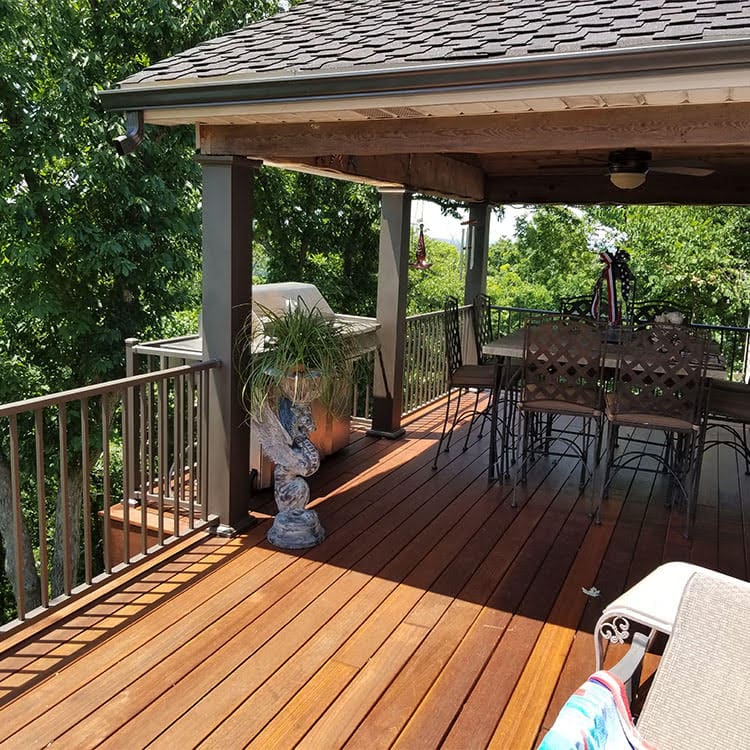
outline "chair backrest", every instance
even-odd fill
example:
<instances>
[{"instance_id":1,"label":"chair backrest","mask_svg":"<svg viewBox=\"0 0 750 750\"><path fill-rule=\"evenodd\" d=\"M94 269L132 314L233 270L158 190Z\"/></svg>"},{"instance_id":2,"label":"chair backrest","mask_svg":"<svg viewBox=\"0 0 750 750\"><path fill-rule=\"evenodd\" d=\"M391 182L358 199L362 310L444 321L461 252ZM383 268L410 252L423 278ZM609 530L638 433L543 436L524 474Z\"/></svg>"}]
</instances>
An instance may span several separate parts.
<instances>
[{"instance_id":1,"label":"chair backrest","mask_svg":"<svg viewBox=\"0 0 750 750\"><path fill-rule=\"evenodd\" d=\"M449 376L463 365L462 346L460 327L460 322L458 308L458 299L452 296L446 298L444 309L444 324L446 359L447 365Z\"/></svg>"},{"instance_id":2,"label":"chair backrest","mask_svg":"<svg viewBox=\"0 0 750 750\"><path fill-rule=\"evenodd\" d=\"M492 359L483 354L482 348L484 344L495 338L492 322L491 298L484 293L480 293L475 296L473 303L472 318L475 344L476 348L477 363L484 363Z\"/></svg>"},{"instance_id":3,"label":"chair backrest","mask_svg":"<svg viewBox=\"0 0 750 750\"><path fill-rule=\"evenodd\" d=\"M609 406L615 414L629 414L650 415L677 419L695 425L699 424L704 407L706 360L705 356L706 340L702 333L689 327L664 324L654 324L647 329L637 329L624 336L619 346L613 396Z\"/></svg>"},{"instance_id":4,"label":"chair backrest","mask_svg":"<svg viewBox=\"0 0 750 750\"><path fill-rule=\"evenodd\" d=\"M592 298L590 294L587 296L580 296L561 298L559 309L561 315L566 316L591 317Z\"/></svg>"},{"instance_id":5,"label":"chair backrest","mask_svg":"<svg viewBox=\"0 0 750 750\"><path fill-rule=\"evenodd\" d=\"M684 324L690 323L690 313L681 305L669 300L653 300L637 302L633 307L632 320L632 325L637 326L644 326L654 322L657 317L670 313L676 312L682 315Z\"/></svg>"},{"instance_id":6,"label":"chair backrest","mask_svg":"<svg viewBox=\"0 0 750 750\"><path fill-rule=\"evenodd\" d=\"M592 295L583 295L579 296L561 298L559 308L560 314L564 316L583 317L592 318ZM623 303L622 301L617 302L622 314L622 321L629 324L633 316L632 307L633 292L631 292L629 299ZM598 320L606 322L608 318L607 306L606 302L600 302L598 316ZM625 309L621 310L624 303Z\"/></svg>"},{"instance_id":7,"label":"chair backrest","mask_svg":"<svg viewBox=\"0 0 750 750\"><path fill-rule=\"evenodd\" d=\"M698 572L688 581L678 609L673 629L642 710L637 726L642 735L657 747L669 750L722 749L748 747L750 740L750 688L748 684L747 624L750 620L750 582Z\"/></svg>"},{"instance_id":8,"label":"chair backrest","mask_svg":"<svg viewBox=\"0 0 750 750\"><path fill-rule=\"evenodd\" d=\"M602 327L592 320L584 318L562 318L527 324L525 331L524 356L524 383L522 399L527 404L540 401L557 401L571 403L594 410L600 410L602 399L604 331Z\"/></svg>"}]
</instances>

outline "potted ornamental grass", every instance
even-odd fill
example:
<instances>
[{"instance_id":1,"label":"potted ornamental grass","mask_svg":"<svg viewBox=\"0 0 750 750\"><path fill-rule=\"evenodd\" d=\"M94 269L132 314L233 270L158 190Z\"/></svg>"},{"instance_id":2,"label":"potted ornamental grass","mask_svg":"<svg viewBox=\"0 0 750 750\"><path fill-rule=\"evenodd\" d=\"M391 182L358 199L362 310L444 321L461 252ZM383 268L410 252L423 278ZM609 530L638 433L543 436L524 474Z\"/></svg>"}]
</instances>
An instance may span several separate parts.
<instances>
[{"instance_id":1,"label":"potted ornamental grass","mask_svg":"<svg viewBox=\"0 0 750 750\"><path fill-rule=\"evenodd\" d=\"M259 306L260 317L253 312L247 317L235 347L235 359L242 383L242 400L248 415L257 421L262 418L263 407L282 396L294 403L309 403L318 398L326 410L335 416L345 416L350 407L349 400L353 366L358 354L354 339L349 333L347 324L323 313L316 307L309 307L300 299L281 313Z\"/></svg>"}]
</instances>

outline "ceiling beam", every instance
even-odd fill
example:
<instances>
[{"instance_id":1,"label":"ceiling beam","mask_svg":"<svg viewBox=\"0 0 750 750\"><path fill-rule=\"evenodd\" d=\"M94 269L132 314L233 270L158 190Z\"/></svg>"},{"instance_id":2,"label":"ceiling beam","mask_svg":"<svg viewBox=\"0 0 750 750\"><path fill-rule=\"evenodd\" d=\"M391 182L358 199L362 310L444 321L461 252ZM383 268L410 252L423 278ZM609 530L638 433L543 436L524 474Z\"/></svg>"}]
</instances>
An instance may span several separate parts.
<instances>
[{"instance_id":1,"label":"ceiling beam","mask_svg":"<svg viewBox=\"0 0 750 750\"><path fill-rule=\"evenodd\" d=\"M496 177L487 180L487 201L494 204L659 204L704 205L750 205L750 180L747 176L732 174L717 174L701 178L653 173L648 175L645 184L633 190L624 190L614 187L606 176L528 176Z\"/></svg>"},{"instance_id":2,"label":"ceiling beam","mask_svg":"<svg viewBox=\"0 0 750 750\"><path fill-rule=\"evenodd\" d=\"M200 125L199 132L201 151L206 154L245 155L253 158L307 156L334 154L366 155L424 153L511 153L517 151L596 149L612 149L625 147L694 146L699 147L730 146L750 146L750 103L727 103L718 105L683 105L668 107L609 108L541 113L500 114L468 117L396 119L355 122L235 125Z\"/></svg>"},{"instance_id":3,"label":"ceiling beam","mask_svg":"<svg viewBox=\"0 0 750 750\"><path fill-rule=\"evenodd\" d=\"M479 168L448 157L432 154L417 154L411 155L379 156L357 156L339 155L302 158L270 157L264 160L271 165L342 179L369 183L377 186L388 185L397 185L416 192L436 195L461 201L480 202L485 199L484 174Z\"/></svg>"}]
</instances>

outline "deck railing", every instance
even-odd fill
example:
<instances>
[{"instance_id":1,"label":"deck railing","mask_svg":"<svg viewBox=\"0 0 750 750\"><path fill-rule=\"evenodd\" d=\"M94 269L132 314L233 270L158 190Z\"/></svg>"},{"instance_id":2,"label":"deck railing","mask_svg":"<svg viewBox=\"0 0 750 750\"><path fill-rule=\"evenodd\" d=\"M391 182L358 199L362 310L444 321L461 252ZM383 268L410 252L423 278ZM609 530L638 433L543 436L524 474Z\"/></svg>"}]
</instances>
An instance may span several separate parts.
<instances>
[{"instance_id":1,"label":"deck railing","mask_svg":"<svg viewBox=\"0 0 750 750\"><path fill-rule=\"evenodd\" d=\"M180 366L0 406L0 492L7 496L5 568L13 594L16 622L26 619L31 611L46 608L95 583L169 541L210 520L205 467L207 444L207 395L209 371L219 363L211 361Z\"/></svg>"},{"instance_id":2,"label":"deck railing","mask_svg":"<svg viewBox=\"0 0 750 750\"><path fill-rule=\"evenodd\" d=\"M44 609L95 583L186 532L212 520L206 484L207 420L207 390L210 371L218 362L199 362L200 355L188 346L165 351L158 342L128 342L128 378L0 406L0 496L6 564L5 590L12 589L13 608L4 600L5 619L25 620L35 610ZM404 413L409 413L440 398L447 391L443 311L408 317L406 324ZM694 324L709 333L721 346L729 379L746 379L750 327ZM527 318L556 313L548 310L496 306L492 308L496 331L504 334L521 327ZM459 309L465 362L475 361L470 305ZM354 417L366 418L370 415L370 376L355 389ZM378 358L372 357L366 370L371 371Z\"/></svg>"},{"instance_id":3,"label":"deck railing","mask_svg":"<svg viewBox=\"0 0 750 750\"><path fill-rule=\"evenodd\" d=\"M447 391L447 379L444 322L444 311L437 311L408 317L406 321L406 336L404 364L403 414L408 414L442 397ZM464 361L468 363L476 361L476 355L473 345L473 330L470 305L459 308L461 337L464 347L463 355Z\"/></svg>"},{"instance_id":4,"label":"deck railing","mask_svg":"<svg viewBox=\"0 0 750 750\"><path fill-rule=\"evenodd\" d=\"M408 414L442 397L447 390L444 333L444 312L439 311L407 317L404 383L404 415ZM695 323L695 327L705 330L720 346L724 359L728 380L745 380L750 374L750 326L729 326ZM499 335L505 335L522 327L527 320L546 316L559 315L558 311L536 308L492 306L493 330ZM460 307L464 362L474 362L473 329L470 306Z\"/></svg>"}]
</instances>

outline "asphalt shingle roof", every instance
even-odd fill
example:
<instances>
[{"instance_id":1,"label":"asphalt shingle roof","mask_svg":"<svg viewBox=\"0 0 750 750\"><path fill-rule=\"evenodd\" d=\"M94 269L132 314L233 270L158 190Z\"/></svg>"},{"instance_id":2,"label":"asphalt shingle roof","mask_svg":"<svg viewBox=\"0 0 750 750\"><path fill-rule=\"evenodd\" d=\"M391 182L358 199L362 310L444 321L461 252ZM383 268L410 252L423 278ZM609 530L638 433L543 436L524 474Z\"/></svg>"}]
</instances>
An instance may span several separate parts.
<instances>
[{"instance_id":1,"label":"asphalt shingle roof","mask_svg":"<svg viewBox=\"0 0 750 750\"><path fill-rule=\"evenodd\" d=\"M230 33L148 67L122 83L160 82L190 79L210 80L212 76L326 72L352 72L378 66L415 66L453 61L482 62L535 55L627 48L636 46L655 47L690 41L713 41L750 36L750 1L727 0L508 0L499 3L470 0L306 0L289 11Z\"/></svg>"}]
</instances>

